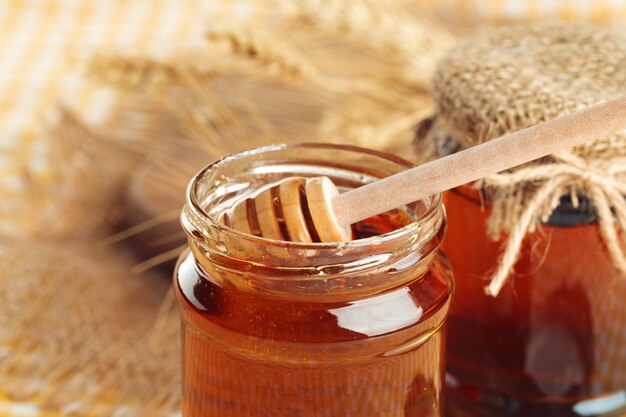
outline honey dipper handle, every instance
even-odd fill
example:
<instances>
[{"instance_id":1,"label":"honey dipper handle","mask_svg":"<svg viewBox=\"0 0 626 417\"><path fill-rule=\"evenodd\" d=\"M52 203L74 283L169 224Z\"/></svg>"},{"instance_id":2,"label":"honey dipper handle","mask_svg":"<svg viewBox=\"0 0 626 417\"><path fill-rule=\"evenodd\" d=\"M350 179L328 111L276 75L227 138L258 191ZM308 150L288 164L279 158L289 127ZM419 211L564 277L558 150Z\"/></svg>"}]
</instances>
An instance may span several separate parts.
<instances>
[{"instance_id":1,"label":"honey dipper handle","mask_svg":"<svg viewBox=\"0 0 626 417\"><path fill-rule=\"evenodd\" d=\"M626 97L586 108L577 112L556 118L544 123L508 134L482 144L374 182L334 197L332 201L333 210L339 224L347 225L455 187L577 145L593 139L626 130Z\"/></svg>"}]
</instances>

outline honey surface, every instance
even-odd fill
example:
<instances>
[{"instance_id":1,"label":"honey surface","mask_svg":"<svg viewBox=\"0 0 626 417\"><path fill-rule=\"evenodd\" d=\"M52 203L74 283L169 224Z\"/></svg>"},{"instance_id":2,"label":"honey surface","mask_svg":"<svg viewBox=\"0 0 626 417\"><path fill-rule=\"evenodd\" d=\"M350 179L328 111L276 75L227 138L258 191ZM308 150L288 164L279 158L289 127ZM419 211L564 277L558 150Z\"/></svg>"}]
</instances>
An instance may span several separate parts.
<instances>
[{"instance_id":1,"label":"honey surface","mask_svg":"<svg viewBox=\"0 0 626 417\"><path fill-rule=\"evenodd\" d=\"M184 398L183 411L185 417L295 416L310 417L424 417L441 415L439 391L442 383L443 332L437 330L446 312L451 283L446 271L438 259L427 274L415 277L409 284L365 297L336 301L330 296L321 301L245 291L219 283L199 272L191 258L181 261L175 287L183 315L183 356ZM356 239L392 230L403 224L393 215L370 219L353 227Z\"/></svg>"}]
</instances>

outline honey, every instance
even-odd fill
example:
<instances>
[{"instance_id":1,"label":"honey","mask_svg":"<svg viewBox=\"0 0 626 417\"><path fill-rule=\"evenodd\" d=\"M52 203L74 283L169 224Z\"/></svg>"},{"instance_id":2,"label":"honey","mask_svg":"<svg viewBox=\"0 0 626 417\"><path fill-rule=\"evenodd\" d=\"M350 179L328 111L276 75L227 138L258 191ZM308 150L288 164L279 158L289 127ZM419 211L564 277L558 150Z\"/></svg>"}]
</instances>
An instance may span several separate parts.
<instances>
[{"instance_id":1,"label":"honey","mask_svg":"<svg viewBox=\"0 0 626 417\"><path fill-rule=\"evenodd\" d=\"M450 283L447 273L439 260L427 274L400 288L393 288L370 298L315 301L287 299L276 300L266 294L250 294L217 284L188 263L194 262L188 257L179 270L177 289L186 323L183 337L185 394L184 416L247 416L251 415L304 416L438 416L438 386L441 375L429 375L424 359L434 355L432 362L440 362L440 336L394 355L390 347L399 346L419 336L422 328L435 329L442 317L433 308L423 312L420 306L437 306L449 295ZM387 219L376 218L356 225L357 236L371 236L374 231L395 226ZM220 343L208 334L220 334Z\"/></svg>"},{"instance_id":2,"label":"honey","mask_svg":"<svg viewBox=\"0 0 626 417\"><path fill-rule=\"evenodd\" d=\"M444 325L453 288L449 266L437 250L446 225L439 197L353 225L354 241L310 244L274 241L239 233L212 220L231 205L233 199L257 188L239 186L249 180L250 166L263 166L263 178L252 176L256 184L273 182L278 174L316 176L321 166L337 185L347 187L406 168L406 163L355 148L329 145L298 145L297 151L288 146L261 150L262 164L255 165L257 155L245 154L215 165L194 179L182 220L192 249L180 258L173 286L181 310L183 350L183 413L184 417L241 416L364 417L442 417ZM322 158L325 151L333 158Z\"/></svg>"},{"instance_id":3,"label":"honey","mask_svg":"<svg viewBox=\"0 0 626 417\"><path fill-rule=\"evenodd\" d=\"M478 193L468 187L460 187L444 195L450 229L442 246L452 262L457 288L448 323L448 343L447 352L448 376L447 411L450 416L606 416L626 416L626 281L621 278L608 256L598 226L593 217L573 210L559 210L548 223L526 238L520 259L515 266L515 273L496 298L484 294L485 280L496 264L501 243L491 241L485 234L486 220L490 213L487 203L480 199Z\"/></svg>"}]
</instances>

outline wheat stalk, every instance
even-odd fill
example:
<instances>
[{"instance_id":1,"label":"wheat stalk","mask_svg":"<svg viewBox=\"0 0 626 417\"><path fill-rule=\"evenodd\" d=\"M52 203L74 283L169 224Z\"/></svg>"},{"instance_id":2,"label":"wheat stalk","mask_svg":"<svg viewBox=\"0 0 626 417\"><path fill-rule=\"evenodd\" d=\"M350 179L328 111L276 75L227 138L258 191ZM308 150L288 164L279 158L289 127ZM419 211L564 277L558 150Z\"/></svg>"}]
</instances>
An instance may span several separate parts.
<instances>
[{"instance_id":1,"label":"wheat stalk","mask_svg":"<svg viewBox=\"0 0 626 417\"><path fill-rule=\"evenodd\" d=\"M397 54L405 61L404 81L426 88L439 56L453 44L454 37L441 25L421 14L413 8L407 7L405 2L392 1L388 2L376 2L364 0L331 0L324 2L323 8L316 0L276 0L275 5L292 18L299 19L312 25L350 35L361 42L374 48L382 54Z\"/></svg>"}]
</instances>

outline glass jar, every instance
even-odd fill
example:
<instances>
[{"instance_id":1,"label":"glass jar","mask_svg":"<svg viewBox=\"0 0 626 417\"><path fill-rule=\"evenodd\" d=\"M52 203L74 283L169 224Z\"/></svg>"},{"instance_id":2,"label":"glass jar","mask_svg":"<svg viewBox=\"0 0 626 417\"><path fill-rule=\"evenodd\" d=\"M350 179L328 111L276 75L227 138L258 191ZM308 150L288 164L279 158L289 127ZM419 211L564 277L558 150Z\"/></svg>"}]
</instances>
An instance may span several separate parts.
<instances>
[{"instance_id":1,"label":"glass jar","mask_svg":"<svg viewBox=\"0 0 626 417\"><path fill-rule=\"evenodd\" d=\"M606 416L626 416L626 282L613 265L608 254L592 208L588 202L575 209L565 199L549 220L534 233L526 237L514 273L496 298L485 295L486 278L496 265L501 244L490 240L486 234L486 221L490 214L489 202L470 186L463 186L444 194L450 229L442 246L452 263L458 290L448 321L448 344L447 411L449 416Z\"/></svg>"},{"instance_id":2,"label":"glass jar","mask_svg":"<svg viewBox=\"0 0 626 417\"><path fill-rule=\"evenodd\" d=\"M180 257L174 279L174 288L182 316L183 366L183 415L187 417L294 416L313 417L410 417L440 416L443 369L444 324L453 287L450 270L438 250L445 228L445 217L439 196L421 200L392 215L369 219L352 228L362 239L338 243L303 243L269 240L235 231L216 221L237 200L268 183L290 176L329 176L340 189L352 188L409 168L411 163L393 156L354 147L322 144L277 145L229 156L204 169L191 182L181 220L191 249Z\"/></svg>"}]
</instances>

